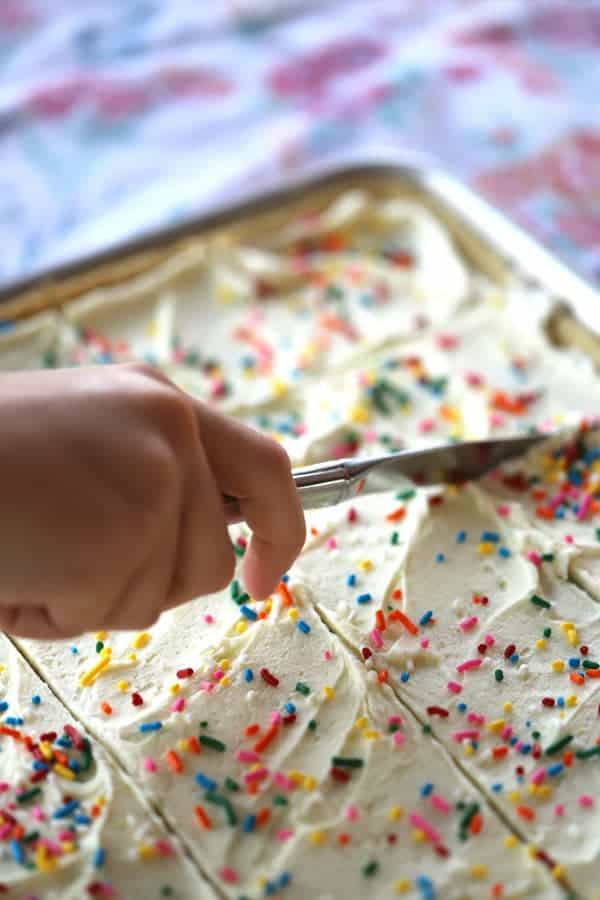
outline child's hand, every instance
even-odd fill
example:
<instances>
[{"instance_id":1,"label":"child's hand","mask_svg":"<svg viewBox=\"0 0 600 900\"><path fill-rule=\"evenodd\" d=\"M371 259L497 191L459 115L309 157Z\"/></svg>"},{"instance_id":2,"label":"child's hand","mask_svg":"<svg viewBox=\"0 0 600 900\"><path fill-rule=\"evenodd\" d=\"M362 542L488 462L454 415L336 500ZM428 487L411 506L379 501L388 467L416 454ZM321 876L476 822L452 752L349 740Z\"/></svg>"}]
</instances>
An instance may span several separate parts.
<instances>
[{"instance_id":1,"label":"child's hand","mask_svg":"<svg viewBox=\"0 0 600 900\"><path fill-rule=\"evenodd\" d=\"M48 639L73 635L86 630L143 628L153 623L164 609L225 587L234 572L234 556L225 525L221 494L237 496L253 535L243 564L245 587L255 597L267 596L301 548L305 533L303 514L291 476L288 457L276 443L190 399L161 375L142 365L126 365L37 372L3 374L0 378L0 628L16 635Z\"/></svg>"}]
</instances>

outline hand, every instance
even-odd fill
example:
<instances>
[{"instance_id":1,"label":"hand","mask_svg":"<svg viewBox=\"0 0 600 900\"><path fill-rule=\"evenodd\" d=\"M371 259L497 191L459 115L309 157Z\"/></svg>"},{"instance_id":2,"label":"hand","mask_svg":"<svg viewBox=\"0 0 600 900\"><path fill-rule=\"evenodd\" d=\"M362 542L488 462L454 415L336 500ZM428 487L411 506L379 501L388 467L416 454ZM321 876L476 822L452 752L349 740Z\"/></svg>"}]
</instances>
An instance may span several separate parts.
<instances>
[{"instance_id":1,"label":"hand","mask_svg":"<svg viewBox=\"0 0 600 900\"><path fill-rule=\"evenodd\" d=\"M234 557L221 505L223 492L239 498L243 514L253 533L242 569L246 590L255 597L267 596L300 550L305 536L304 519L292 478L288 456L275 442L191 399L153 369L138 364L6 374L0 375L0 629L16 635L45 639L71 636L86 630L144 628L152 624L164 609L225 587L233 575Z\"/></svg>"}]
</instances>

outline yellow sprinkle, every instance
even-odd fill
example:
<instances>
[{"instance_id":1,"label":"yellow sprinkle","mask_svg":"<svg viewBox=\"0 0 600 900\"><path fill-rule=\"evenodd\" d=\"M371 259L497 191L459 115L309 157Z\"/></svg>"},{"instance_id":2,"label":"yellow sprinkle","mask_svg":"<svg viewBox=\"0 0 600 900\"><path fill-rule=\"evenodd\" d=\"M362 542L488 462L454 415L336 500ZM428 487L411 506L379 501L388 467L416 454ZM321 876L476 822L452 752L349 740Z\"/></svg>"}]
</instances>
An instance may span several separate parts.
<instances>
[{"instance_id":1,"label":"yellow sprinkle","mask_svg":"<svg viewBox=\"0 0 600 900\"><path fill-rule=\"evenodd\" d=\"M486 877L488 873L488 867L483 864L473 864L470 868L470 873L472 877L477 879Z\"/></svg>"},{"instance_id":2,"label":"yellow sprinkle","mask_svg":"<svg viewBox=\"0 0 600 900\"><path fill-rule=\"evenodd\" d=\"M305 791L312 791L316 789L317 785L317 779L313 776L305 776L302 785Z\"/></svg>"},{"instance_id":3,"label":"yellow sprinkle","mask_svg":"<svg viewBox=\"0 0 600 900\"><path fill-rule=\"evenodd\" d=\"M567 631L567 640L571 646L576 646L578 642L578 637L576 629L573 628Z\"/></svg>"},{"instance_id":4,"label":"yellow sprinkle","mask_svg":"<svg viewBox=\"0 0 600 900\"><path fill-rule=\"evenodd\" d=\"M147 860L151 859L155 857L157 852L153 846L146 844L139 844L137 850L137 852L140 859Z\"/></svg>"},{"instance_id":5,"label":"yellow sprinkle","mask_svg":"<svg viewBox=\"0 0 600 900\"><path fill-rule=\"evenodd\" d=\"M305 776L300 771L296 770L291 770L287 773L287 777L297 785L301 784L303 781ZM260 768L259 764L256 765Z\"/></svg>"},{"instance_id":6,"label":"yellow sprinkle","mask_svg":"<svg viewBox=\"0 0 600 900\"><path fill-rule=\"evenodd\" d=\"M229 687L231 684L231 678L227 675L222 678L221 679L219 683L222 687Z\"/></svg>"},{"instance_id":7,"label":"yellow sprinkle","mask_svg":"<svg viewBox=\"0 0 600 900\"><path fill-rule=\"evenodd\" d=\"M106 799L104 795L98 795L95 799L95 805L102 807L106 804Z\"/></svg>"},{"instance_id":8,"label":"yellow sprinkle","mask_svg":"<svg viewBox=\"0 0 600 900\"><path fill-rule=\"evenodd\" d=\"M299 614L297 608L293 607L292 607L288 609L288 618L293 621L297 621Z\"/></svg>"},{"instance_id":9,"label":"yellow sprinkle","mask_svg":"<svg viewBox=\"0 0 600 900\"><path fill-rule=\"evenodd\" d=\"M551 662L551 668L553 672L560 673L564 671L565 665L563 660L558 659Z\"/></svg>"},{"instance_id":10,"label":"yellow sprinkle","mask_svg":"<svg viewBox=\"0 0 600 900\"><path fill-rule=\"evenodd\" d=\"M371 560L366 559L358 562L358 567L363 571L368 572L373 568L373 564Z\"/></svg>"},{"instance_id":11,"label":"yellow sprinkle","mask_svg":"<svg viewBox=\"0 0 600 900\"><path fill-rule=\"evenodd\" d=\"M270 381L271 392L274 397L279 398L283 397L287 393L288 387L286 383L280 378L274 377Z\"/></svg>"},{"instance_id":12,"label":"yellow sprinkle","mask_svg":"<svg viewBox=\"0 0 600 900\"><path fill-rule=\"evenodd\" d=\"M463 751L465 756L470 757L474 755L475 751L473 746L471 742L465 741L463 745Z\"/></svg>"},{"instance_id":13,"label":"yellow sprinkle","mask_svg":"<svg viewBox=\"0 0 600 900\"><path fill-rule=\"evenodd\" d=\"M171 695L175 695L179 693L181 688L181 686L177 683L173 683L169 688L169 692Z\"/></svg>"},{"instance_id":14,"label":"yellow sprinkle","mask_svg":"<svg viewBox=\"0 0 600 900\"><path fill-rule=\"evenodd\" d=\"M186 752L189 748L189 742L188 744L189 739L184 738L177 740L177 746L178 750L182 752Z\"/></svg>"},{"instance_id":15,"label":"yellow sprinkle","mask_svg":"<svg viewBox=\"0 0 600 900\"><path fill-rule=\"evenodd\" d=\"M220 660L218 664L218 668L224 671L228 671L229 670L231 666L231 661L227 658L223 658L225 659Z\"/></svg>"},{"instance_id":16,"label":"yellow sprinkle","mask_svg":"<svg viewBox=\"0 0 600 900\"><path fill-rule=\"evenodd\" d=\"M511 849L517 846L518 842L516 836L512 835L507 835L504 839L504 845L506 849Z\"/></svg>"},{"instance_id":17,"label":"yellow sprinkle","mask_svg":"<svg viewBox=\"0 0 600 900\"><path fill-rule=\"evenodd\" d=\"M326 699L329 700L334 698L335 696L335 692L333 688L329 686L324 686L323 689L323 693Z\"/></svg>"},{"instance_id":18,"label":"yellow sprinkle","mask_svg":"<svg viewBox=\"0 0 600 900\"><path fill-rule=\"evenodd\" d=\"M138 650L146 646L149 642L151 635L147 632L140 632L133 638L130 645L133 649Z\"/></svg>"},{"instance_id":19,"label":"yellow sprinkle","mask_svg":"<svg viewBox=\"0 0 600 900\"><path fill-rule=\"evenodd\" d=\"M560 627L563 632L567 632L575 627L574 623L566 621L561 623L560 622Z\"/></svg>"},{"instance_id":20,"label":"yellow sprinkle","mask_svg":"<svg viewBox=\"0 0 600 900\"><path fill-rule=\"evenodd\" d=\"M224 284L218 284L215 289L215 295L218 302L225 305L231 303L235 296L233 289L229 286Z\"/></svg>"},{"instance_id":21,"label":"yellow sprinkle","mask_svg":"<svg viewBox=\"0 0 600 900\"><path fill-rule=\"evenodd\" d=\"M506 701L503 705L503 712L507 715L511 713L512 711L512 704L510 701Z\"/></svg>"},{"instance_id":22,"label":"yellow sprinkle","mask_svg":"<svg viewBox=\"0 0 600 900\"><path fill-rule=\"evenodd\" d=\"M136 662L137 660L137 654L133 652L131 653L129 653L127 659L131 662Z\"/></svg>"},{"instance_id":23,"label":"yellow sprinkle","mask_svg":"<svg viewBox=\"0 0 600 900\"><path fill-rule=\"evenodd\" d=\"M2 664L0 664L0 673L4 672L5 670L5 666Z\"/></svg>"},{"instance_id":24,"label":"yellow sprinkle","mask_svg":"<svg viewBox=\"0 0 600 900\"><path fill-rule=\"evenodd\" d=\"M566 873L565 867L557 863L551 870L552 877L558 880L564 878Z\"/></svg>"},{"instance_id":25,"label":"yellow sprinkle","mask_svg":"<svg viewBox=\"0 0 600 900\"><path fill-rule=\"evenodd\" d=\"M80 686L84 687L89 686L95 682L104 669L106 669L111 660L111 649L105 647L101 652L99 660L86 672L81 675L79 679Z\"/></svg>"},{"instance_id":26,"label":"yellow sprinkle","mask_svg":"<svg viewBox=\"0 0 600 900\"><path fill-rule=\"evenodd\" d=\"M458 494L458 490L456 486L454 485L447 485L445 489L445 493L448 498L452 498L457 496Z\"/></svg>"},{"instance_id":27,"label":"yellow sprinkle","mask_svg":"<svg viewBox=\"0 0 600 900\"><path fill-rule=\"evenodd\" d=\"M127 691L129 687L129 683L125 680L121 680L117 682L117 689L121 692L125 692Z\"/></svg>"},{"instance_id":28,"label":"yellow sprinkle","mask_svg":"<svg viewBox=\"0 0 600 900\"><path fill-rule=\"evenodd\" d=\"M256 883L259 889L263 889L267 883L267 879L263 876L260 877L256 879Z\"/></svg>"},{"instance_id":29,"label":"yellow sprinkle","mask_svg":"<svg viewBox=\"0 0 600 900\"><path fill-rule=\"evenodd\" d=\"M235 628L236 633L240 634L244 633L247 628L247 624L245 620L241 619L236 623Z\"/></svg>"},{"instance_id":30,"label":"yellow sprinkle","mask_svg":"<svg viewBox=\"0 0 600 900\"><path fill-rule=\"evenodd\" d=\"M147 323L144 329L145 336L152 338L157 336L158 332L158 323L154 320Z\"/></svg>"},{"instance_id":31,"label":"yellow sprinkle","mask_svg":"<svg viewBox=\"0 0 600 900\"><path fill-rule=\"evenodd\" d=\"M309 833L308 837L309 843L315 846L320 844L324 841L325 837L325 832L322 830L316 830Z\"/></svg>"},{"instance_id":32,"label":"yellow sprinkle","mask_svg":"<svg viewBox=\"0 0 600 900\"><path fill-rule=\"evenodd\" d=\"M404 811L402 807L398 805L394 805L388 810L387 816L390 821L396 821L402 817Z\"/></svg>"},{"instance_id":33,"label":"yellow sprinkle","mask_svg":"<svg viewBox=\"0 0 600 900\"><path fill-rule=\"evenodd\" d=\"M366 716L362 716L357 719L355 723L355 727L358 729L362 729L366 727L368 724L368 719Z\"/></svg>"},{"instance_id":34,"label":"yellow sprinkle","mask_svg":"<svg viewBox=\"0 0 600 900\"><path fill-rule=\"evenodd\" d=\"M482 541L478 543L477 550L480 555L492 555L495 551L495 543L487 541Z\"/></svg>"},{"instance_id":35,"label":"yellow sprinkle","mask_svg":"<svg viewBox=\"0 0 600 900\"><path fill-rule=\"evenodd\" d=\"M377 740L380 736L380 731L373 729L365 729L362 733L362 737L367 740Z\"/></svg>"},{"instance_id":36,"label":"yellow sprinkle","mask_svg":"<svg viewBox=\"0 0 600 900\"><path fill-rule=\"evenodd\" d=\"M492 721L488 723L487 727L490 732L495 733L500 732L503 728L505 723L503 719L498 719Z\"/></svg>"},{"instance_id":37,"label":"yellow sprinkle","mask_svg":"<svg viewBox=\"0 0 600 900\"><path fill-rule=\"evenodd\" d=\"M272 608L272 600L269 598L264 602L263 607L263 611L267 614L271 612Z\"/></svg>"},{"instance_id":38,"label":"yellow sprinkle","mask_svg":"<svg viewBox=\"0 0 600 900\"><path fill-rule=\"evenodd\" d=\"M546 799L551 796L553 790L551 786L542 784L538 785L532 784L528 784L527 789L529 795L541 800Z\"/></svg>"},{"instance_id":39,"label":"yellow sprinkle","mask_svg":"<svg viewBox=\"0 0 600 900\"><path fill-rule=\"evenodd\" d=\"M98 641L105 641L108 635L107 631L103 630L102 630L95 633L95 639Z\"/></svg>"},{"instance_id":40,"label":"yellow sprinkle","mask_svg":"<svg viewBox=\"0 0 600 900\"><path fill-rule=\"evenodd\" d=\"M395 893L400 894L405 893L409 891L411 887L411 883L408 879L402 878L394 882L393 886Z\"/></svg>"},{"instance_id":41,"label":"yellow sprinkle","mask_svg":"<svg viewBox=\"0 0 600 900\"><path fill-rule=\"evenodd\" d=\"M358 404L353 406L352 406L349 412L349 417L352 423L357 424L365 424L369 419L369 411L367 407Z\"/></svg>"},{"instance_id":42,"label":"yellow sprinkle","mask_svg":"<svg viewBox=\"0 0 600 900\"><path fill-rule=\"evenodd\" d=\"M424 842L426 838L425 832L420 829L413 829L412 834L413 840L418 843Z\"/></svg>"},{"instance_id":43,"label":"yellow sprinkle","mask_svg":"<svg viewBox=\"0 0 600 900\"><path fill-rule=\"evenodd\" d=\"M519 803L521 799L521 792L517 790L512 790L514 791L510 791L508 795L510 802L515 803Z\"/></svg>"},{"instance_id":44,"label":"yellow sprinkle","mask_svg":"<svg viewBox=\"0 0 600 900\"><path fill-rule=\"evenodd\" d=\"M69 768L59 763L55 763L53 767L53 771L65 778L69 780L75 780L75 773Z\"/></svg>"},{"instance_id":45,"label":"yellow sprinkle","mask_svg":"<svg viewBox=\"0 0 600 900\"><path fill-rule=\"evenodd\" d=\"M57 859L49 854L46 847L42 844L38 844L34 856L35 865L38 870L44 873L48 873L54 871L57 865Z\"/></svg>"},{"instance_id":46,"label":"yellow sprinkle","mask_svg":"<svg viewBox=\"0 0 600 900\"><path fill-rule=\"evenodd\" d=\"M577 697L574 695L570 695L565 698L565 703L567 707L573 707L577 705Z\"/></svg>"},{"instance_id":47,"label":"yellow sprinkle","mask_svg":"<svg viewBox=\"0 0 600 900\"><path fill-rule=\"evenodd\" d=\"M39 744L39 748L41 753L46 760L51 760L53 756L53 752L50 743L46 741L41 741Z\"/></svg>"},{"instance_id":48,"label":"yellow sprinkle","mask_svg":"<svg viewBox=\"0 0 600 900\"><path fill-rule=\"evenodd\" d=\"M60 844L64 853L70 853L74 852L76 848L76 844L72 841L65 841Z\"/></svg>"},{"instance_id":49,"label":"yellow sprinkle","mask_svg":"<svg viewBox=\"0 0 600 900\"><path fill-rule=\"evenodd\" d=\"M544 638L540 638L535 641L535 646L537 650L543 650L546 646L546 641Z\"/></svg>"}]
</instances>

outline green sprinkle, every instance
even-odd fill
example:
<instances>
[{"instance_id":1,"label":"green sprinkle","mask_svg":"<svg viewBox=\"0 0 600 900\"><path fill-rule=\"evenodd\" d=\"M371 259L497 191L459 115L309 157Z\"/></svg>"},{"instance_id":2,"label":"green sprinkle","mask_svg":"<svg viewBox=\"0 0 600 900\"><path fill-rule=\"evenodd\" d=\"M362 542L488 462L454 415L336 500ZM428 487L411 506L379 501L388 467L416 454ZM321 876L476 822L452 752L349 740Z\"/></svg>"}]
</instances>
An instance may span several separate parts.
<instances>
[{"instance_id":1,"label":"green sprinkle","mask_svg":"<svg viewBox=\"0 0 600 900\"><path fill-rule=\"evenodd\" d=\"M404 501L408 501L412 499L416 496L416 490L412 489L407 489L399 492L395 495L397 500Z\"/></svg>"},{"instance_id":2,"label":"green sprinkle","mask_svg":"<svg viewBox=\"0 0 600 900\"><path fill-rule=\"evenodd\" d=\"M432 734L432 730L431 726L427 723L426 723L422 725L422 733L426 735L428 735Z\"/></svg>"},{"instance_id":3,"label":"green sprinkle","mask_svg":"<svg viewBox=\"0 0 600 900\"><path fill-rule=\"evenodd\" d=\"M331 760L331 764L336 767L354 769L359 769L363 767L364 761L362 758L352 757L332 756Z\"/></svg>"},{"instance_id":4,"label":"green sprinkle","mask_svg":"<svg viewBox=\"0 0 600 900\"><path fill-rule=\"evenodd\" d=\"M219 752L224 752L226 749L226 745L221 741L215 738L211 737L207 735L200 735L199 740L202 745L208 748L213 749Z\"/></svg>"},{"instance_id":5,"label":"green sprinkle","mask_svg":"<svg viewBox=\"0 0 600 900\"><path fill-rule=\"evenodd\" d=\"M229 826L235 826L237 823L237 817L229 800L224 796L211 791L205 793L204 797L207 802L223 807Z\"/></svg>"},{"instance_id":6,"label":"green sprinkle","mask_svg":"<svg viewBox=\"0 0 600 900\"><path fill-rule=\"evenodd\" d=\"M586 669L590 669L594 670L600 668L600 664L597 662L591 660L585 659L584 659L582 663L583 668Z\"/></svg>"},{"instance_id":7,"label":"green sprinkle","mask_svg":"<svg viewBox=\"0 0 600 900\"><path fill-rule=\"evenodd\" d=\"M288 806L288 798L283 795L279 794L275 794L272 798L273 805L278 806Z\"/></svg>"},{"instance_id":8,"label":"green sprinkle","mask_svg":"<svg viewBox=\"0 0 600 900\"><path fill-rule=\"evenodd\" d=\"M308 728L309 730L314 732L317 728L318 724L316 720L312 719L308 722Z\"/></svg>"},{"instance_id":9,"label":"green sprinkle","mask_svg":"<svg viewBox=\"0 0 600 900\"><path fill-rule=\"evenodd\" d=\"M541 734L539 731L535 730L532 733L532 738L535 740L539 740L540 736L541 738Z\"/></svg>"},{"instance_id":10,"label":"green sprinkle","mask_svg":"<svg viewBox=\"0 0 600 900\"><path fill-rule=\"evenodd\" d=\"M35 830L29 832L24 835L22 839L24 843L29 843L37 840L40 836L39 830Z\"/></svg>"},{"instance_id":11,"label":"green sprinkle","mask_svg":"<svg viewBox=\"0 0 600 900\"><path fill-rule=\"evenodd\" d=\"M499 683L503 681L504 677L504 672L500 669L496 669L494 672L495 681Z\"/></svg>"},{"instance_id":12,"label":"green sprinkle","mask_svg":"<svg viewBox=\"0 0 600 900\"><path fill-rule=\"evenodd\" d=\"M545 553L541 555L541 560L544 562L553 562L554 560L554 554L552 553Z\"/></svg>"},{"instance_id":13,"label":"green sprinkle","mask_svg":"<svg viewBox=\"0 0 600 900\"><path fill-rule=\"evenodd\" d=\"M39 794L41 793L41 789L39 787L35 786L21 793L16 797L17 801L20 805L24 804L31 800Z\"/></svg>"},{"instance_id":14,"label":"green sprinkle","mask_svg":"<svg viewBox=\"0 0 600 900\"><path fill-rule=\"evenodd\" d=\"M239 606L246 604L246 602L250 600L250 595L244 592L240 594L239 594L237 598L235 598L234 602Z\"/></svg>"},{"instance_id":15,"label":"green sprinkle","mask_svg":"<svg viewBox=\"0 0 600 900\"><path fill-rule=\"evenodd\" d=\"M595 532L596 540L599 541L600 541L600 527L598 528L596 528Z\"/></svg>"},{"instance_id":16,"label":"green sprinkle","mask_svg":"<svg viewBox=\"0 0 600 900\"><path fill-rule=\"evenodd\" d=\"M399 532L397 531L393 531L390 537L390 544L392 545L396 545L398 544L399 536Z\"/></svg>"},{"instance_id":17,"label":"green sprinkle","mask_svg":"<svg viewBox=\"0 0 600 900\"><path fill-rule=\"evenodd\" d=\"M240 585L238 580L234 579L231 583L230 588L230 595L233 600L235 600L239 597L240 593Z\"/></svg>"},{"instance_id":18,"label":"green sprinkle","mask_svg":"<svg viewBox=\"0 0 600 900\"><path fill-rule=\"evenodd\" d=\"M166 897L170 897L174 896L173 889L170 885L163 885L161 888L160 892L161 896Z\"/></svg>"},{"instance_id":19,"label":"green sprinkle","mask_svg":"<svg viewBox=\"0 0 600 900\"><path fill-rule=\"evenodd\" d=\"M545 751L545 755L553 755L560 752L562 750L573 740L573 735L565 735L565 736L557 740L550 745L548 747Z\"/></svg>"},{"instance_id":20,"label":"green sprinkle","mask_svg":"<svg viewBox=\"0 0 600 900\"><path fill-rule=\"evenodd\" d=\"M295 690L307 697L310 693L310 689L308 685L302 682L297 682Z\"/></svg>"},{"instance_id":21,"label":"green sprinkle","mask_svg":"<svg viewBox=\"0 0 600 900\"><path fill-rule=\"evenodd\" d=\"M208 720L203 720L199 722L199 726L200 728L204 728L208 727Z\"/></svg>"},{"instance_id":22,"label":"green sprinkle","mask_svg":"<svg viewBox=\"0 0 600 900\"><path fill-rule=\"evenodd\" d=\"M547 609L551 607L550 603L538 595L535 594L530 597L530 602L534 605L541 608Z\"/></svg>"},{"instance_id":23,"label":"green sprinkle","mask_svg":"<svg viewBox=\"0 0 600 900\"><path fill-rule=\"evenodd\" d=\"M98 654L102 651L104 647L104 643L101 640L97 641L95 647L97 655Z\"/></svg>"},{"instance_id":24,"label":"green sprinkle","mask_svg":"<svg viewBox=\"0 0 600 900\"><path fill-rule=\"evenodd\" d=\"M581 759L588 759L600 755L600 745L596 745L590 748L575 751L576 758Z\"/></svg>"},{"instance_id":25,"label":"green sprinkle","mask_svg":"<svg viewBox=\"0 0 600 900\"><path fill-rule=\"evenodd\" d=\"M244 556L245 552L245 547L243 547L236 543L234 543L233 545L232 543L233 550L236 556L240 558Z\"/></svg>"},{"instance_id":26,"label":"green sprinkle","mask_svg":"<svg viewBox=\"0 0 600 900\"><path fill-rule=\"evenodd\" d=\"M463 841L467 839L468 835L468 829L472 819L479 811L479 804L475 803L472 803L467 805L463 814L459 822L459 838Z\"/></svg>"},{"instance_id":27,"label":"green sprinkle","mask_svg":"<svg viewBox=\"0 0 600 900\"><path fill-rule=\"evenodd\" d=\"M238 783L228 775L224 780L224 786L229 790L233 792L239 791L240 787Z\"/></svg>"},{"instance_id":28,"label":"green sprinkle","mask_svg":"<svg viewBox=\"0 0 600 900\"><path fill-rule=\"evenodd\" d=\"M551 637L552 633L552 629L550 627L546 627L543 631L543 637L547 639Z\"/></svg>"},{"instance_id":29,"label":"green sprinkle","mask_svg":"<svg viewBox=\"0 0 600 900\"><path fill-rule=\"evenodd\" d=\"M377 874L379 868L379 864L376 860L372 860L365 865L362 869L362 873L364 877L371 877Z\"/></svg>"}]
</instances>

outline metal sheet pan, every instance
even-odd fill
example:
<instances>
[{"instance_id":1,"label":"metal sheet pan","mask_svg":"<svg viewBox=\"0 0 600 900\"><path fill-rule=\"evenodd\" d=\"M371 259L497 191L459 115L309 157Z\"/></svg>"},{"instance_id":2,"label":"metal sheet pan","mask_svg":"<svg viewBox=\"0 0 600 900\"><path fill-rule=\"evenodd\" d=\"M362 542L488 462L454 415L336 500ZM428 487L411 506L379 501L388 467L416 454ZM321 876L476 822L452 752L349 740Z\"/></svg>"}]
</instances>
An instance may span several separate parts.
<instances>
[{"instance_id":1,"label":"metal sheet pan","mask_svg":"<svg viewBox=\"0 0 600 900\"><path fill-rule=\"evenodd\" d=\"M600 363L600 294L533 239L472 191L445 173L420 161L401 161L386 157L319 167L309 171L286 186L261 195L248 195L238 203L192 219L176 226L156 231L67 265L62 265L0 289L0 320L26 318L43 310L54 309L97 288L121 284L153 269L177 255L190 253L218 235L235 241L249 237L258 245L293 215L324 208L334 197L351 188L367 189L375 198L398 196L420 201L444 223L469 265L500 284L514 278L529 288L546 293L554 310L549 322L550 333L558 342L577 346Z\"/></svg>"}]
</instances>

